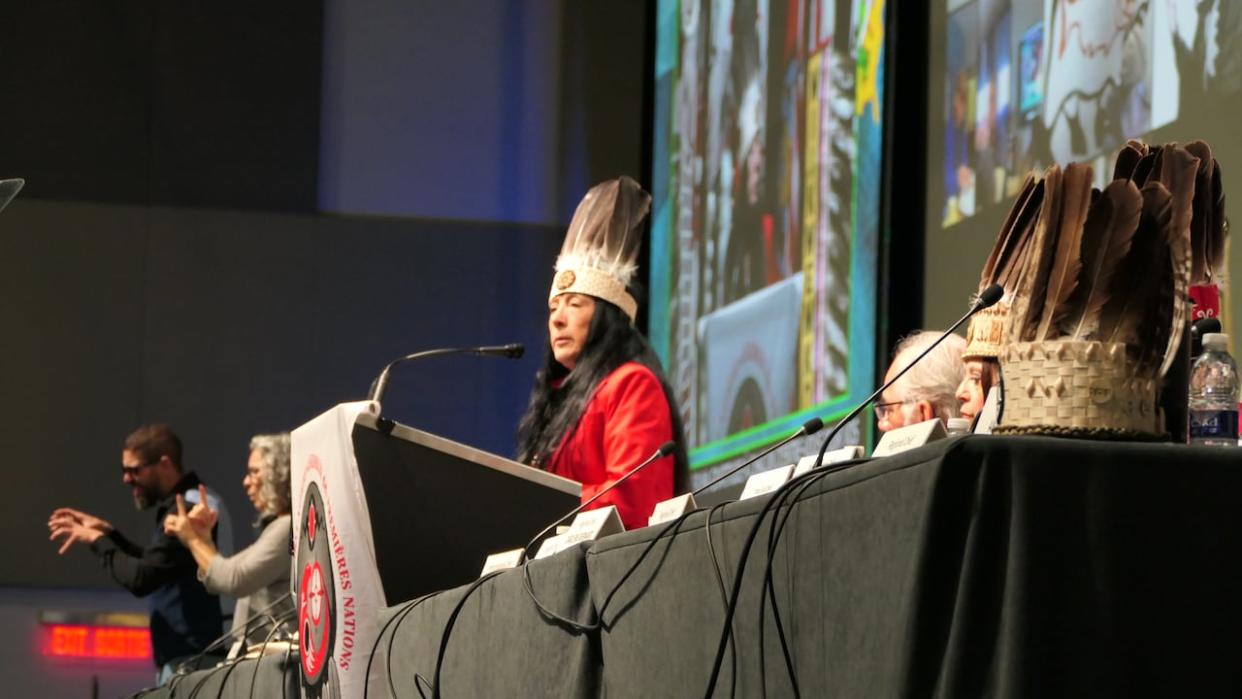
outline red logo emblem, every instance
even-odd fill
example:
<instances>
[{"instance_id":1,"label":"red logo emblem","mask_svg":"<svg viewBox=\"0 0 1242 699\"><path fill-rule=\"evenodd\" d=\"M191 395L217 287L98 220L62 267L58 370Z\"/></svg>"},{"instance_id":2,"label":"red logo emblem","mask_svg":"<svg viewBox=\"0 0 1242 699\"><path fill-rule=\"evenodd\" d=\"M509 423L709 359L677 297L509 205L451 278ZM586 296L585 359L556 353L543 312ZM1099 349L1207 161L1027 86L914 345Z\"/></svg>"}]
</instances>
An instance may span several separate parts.
<instances>
[{"instance_id":1,"label":"red logo emblem","mask_svg":"<svg viewBox=\"0 0 1242 699\"><path fill-rule=\"evenodd\" d=\"M308 677L314 677L322 670L329 648L329 636L332 624L327 623L330 613L325 581L319 562L313 561L304 567L299 590L299 618L301 657L304 675Z\"/></svg>"}]
</instances>

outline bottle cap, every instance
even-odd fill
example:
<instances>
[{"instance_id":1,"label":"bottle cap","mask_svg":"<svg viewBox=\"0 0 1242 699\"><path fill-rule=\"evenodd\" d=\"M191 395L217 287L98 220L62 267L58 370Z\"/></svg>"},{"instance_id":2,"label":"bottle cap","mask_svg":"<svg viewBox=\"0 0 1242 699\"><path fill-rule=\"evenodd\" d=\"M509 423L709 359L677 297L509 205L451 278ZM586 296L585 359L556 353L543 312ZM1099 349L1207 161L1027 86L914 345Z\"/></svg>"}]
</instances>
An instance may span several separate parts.
<instances>
[{"instance_id":1,"label":"bottle cap","mask_svg":"<svg viewBox=\"0 0 1242 699\"><path fill-rule=\"evenodd\" d=\"M946 424L949 434L970 433L971 422L969 419L961 417L953 417L948 419Z\"/></svg>"},{"instance_id":2,"label":"bottle cap","mask_svg":"<svg viewBox=\"0 0 1242 699\"><path fill-rule=\"evenodd\" d=\"M1208 333L1203 336L1202 343L1205 349L1217 351L1226 351L1228 346L1229 338L1228 334L1222 333Z\"/></svg>"}]
</instances>

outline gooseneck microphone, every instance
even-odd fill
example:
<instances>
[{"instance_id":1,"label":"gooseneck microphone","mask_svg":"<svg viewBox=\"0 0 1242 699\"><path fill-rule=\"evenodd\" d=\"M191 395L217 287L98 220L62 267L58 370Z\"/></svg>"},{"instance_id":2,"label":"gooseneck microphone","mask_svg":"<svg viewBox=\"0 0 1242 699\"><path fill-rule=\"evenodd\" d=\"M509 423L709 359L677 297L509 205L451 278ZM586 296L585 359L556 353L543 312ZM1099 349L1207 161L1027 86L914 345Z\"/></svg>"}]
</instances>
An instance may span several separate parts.
<instances>
[{"instance_id":1,"label":"gooseneck microphone","mask_svg":"<svg viewBox=\"0 0 1242 699\"><path fill-rule=\"evenodd\" d=\"M797 438L818 432L823 426L822 418L816 417L804 423L799 429L782 440L769 447L750 459L733 468L705 485L693 491L691 495L696 496L748 466L754 463Z\"/></svg>"},{"instance_id":2,"label":"gooseneck microphone","mask_svg":"<svg viewBox=\"0 0 1242 699\"><path fill-rule=\"evenodd\" d=\"M651 456L627 472L621 477L598 492L592 497L550 524L537 534L523 549L522 561L528 560L532 549L540 540L557 526L578 514L600 498L652 463L673 453L676 447L675 441L670 440L661 445Z\"/></svg>"},{"instance_id":3,"label":"gooseneck microphone","mask_svg":"<svg viewBox=\"0 0 1242 699\"><path fill-rule=\"evenodd\" d=\"M443 348L422 351L400 357L388 363L382 370L373 384L368 396L368 400L382 402L382 397L386 389L390 372L396 365L410 361L438 356L458 354L469 354L487 356L494 356L514 359L522 357L524 350L524 345L517 343L498 346L487 346L467 348Z\"/></svg>"},{"instance_id":4,"label":"gooseneck microphone","mask_svg":"<svg viewBox=\"0 0 1242 699\"><path fill-rule=\"evenodd\" d=\"M976 313L997 303L1004 295L1003 286L994 283L980 292L971 308L939 337L889 380L882 385L836 424L822 444L813 468L818 469L832 440L842 428L874 401L879 396L926 356L933 349Z\"/></svg>"}]
</instances>

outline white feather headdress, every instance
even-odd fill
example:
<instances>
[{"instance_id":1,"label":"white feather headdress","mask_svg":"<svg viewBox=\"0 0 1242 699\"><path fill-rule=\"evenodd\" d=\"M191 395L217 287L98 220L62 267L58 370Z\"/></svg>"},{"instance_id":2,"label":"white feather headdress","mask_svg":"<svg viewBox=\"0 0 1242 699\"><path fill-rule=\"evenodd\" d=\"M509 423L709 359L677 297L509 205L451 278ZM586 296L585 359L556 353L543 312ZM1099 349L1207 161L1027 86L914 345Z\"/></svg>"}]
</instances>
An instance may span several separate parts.
<instances>
[{"instance_id":1,"label":"white feather headdress","mask_svg":"<svg viewBox=\"0 0 1242 699\"><path fill-rule=\"evenodd\" d=\"M650 208L651 198L633 179L624 176L594 186L585 196L576 209L555 267L556 272L548 300L562 294L579 293L609 301L622 309L633 323L637 313L637 302L626 289L637 270L636 262L641 241L641 225Z\"/></svg>"}]
</instances>

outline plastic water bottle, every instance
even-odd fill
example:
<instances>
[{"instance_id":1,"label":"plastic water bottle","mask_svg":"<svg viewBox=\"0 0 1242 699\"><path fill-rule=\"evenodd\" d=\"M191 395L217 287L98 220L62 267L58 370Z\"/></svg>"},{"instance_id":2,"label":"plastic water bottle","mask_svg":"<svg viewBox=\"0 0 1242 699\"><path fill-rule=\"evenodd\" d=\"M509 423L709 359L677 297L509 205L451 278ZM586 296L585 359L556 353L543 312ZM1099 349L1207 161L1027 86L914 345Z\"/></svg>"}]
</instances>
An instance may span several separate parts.
<instances>
[{"instance_id":1,"label":"plastic water bottle","mask_svg":"<svg viewBox=\"0 0 1242 699\"><path fill-rule=\"evenodd\" d=\"M1190 419L1190 440L1192 444L1215 446L1238 446L1239 379L1236 364L1227 351L1228 335L1220 333L1210 333L1203 336L1204 352L1193 365L1190 377L1189 407Z\"/></svg>"},{"instance_id":2,"label":"plastic water bottle","mask_svg":"<svg viewBox=\"0 0 1242 699\"><path fill-rule=\"evenodd\" d=\"M946 426L948 436L962 436L971 434L971 420L960 417L948 418Z\"/></svg>"}]
</instances>

